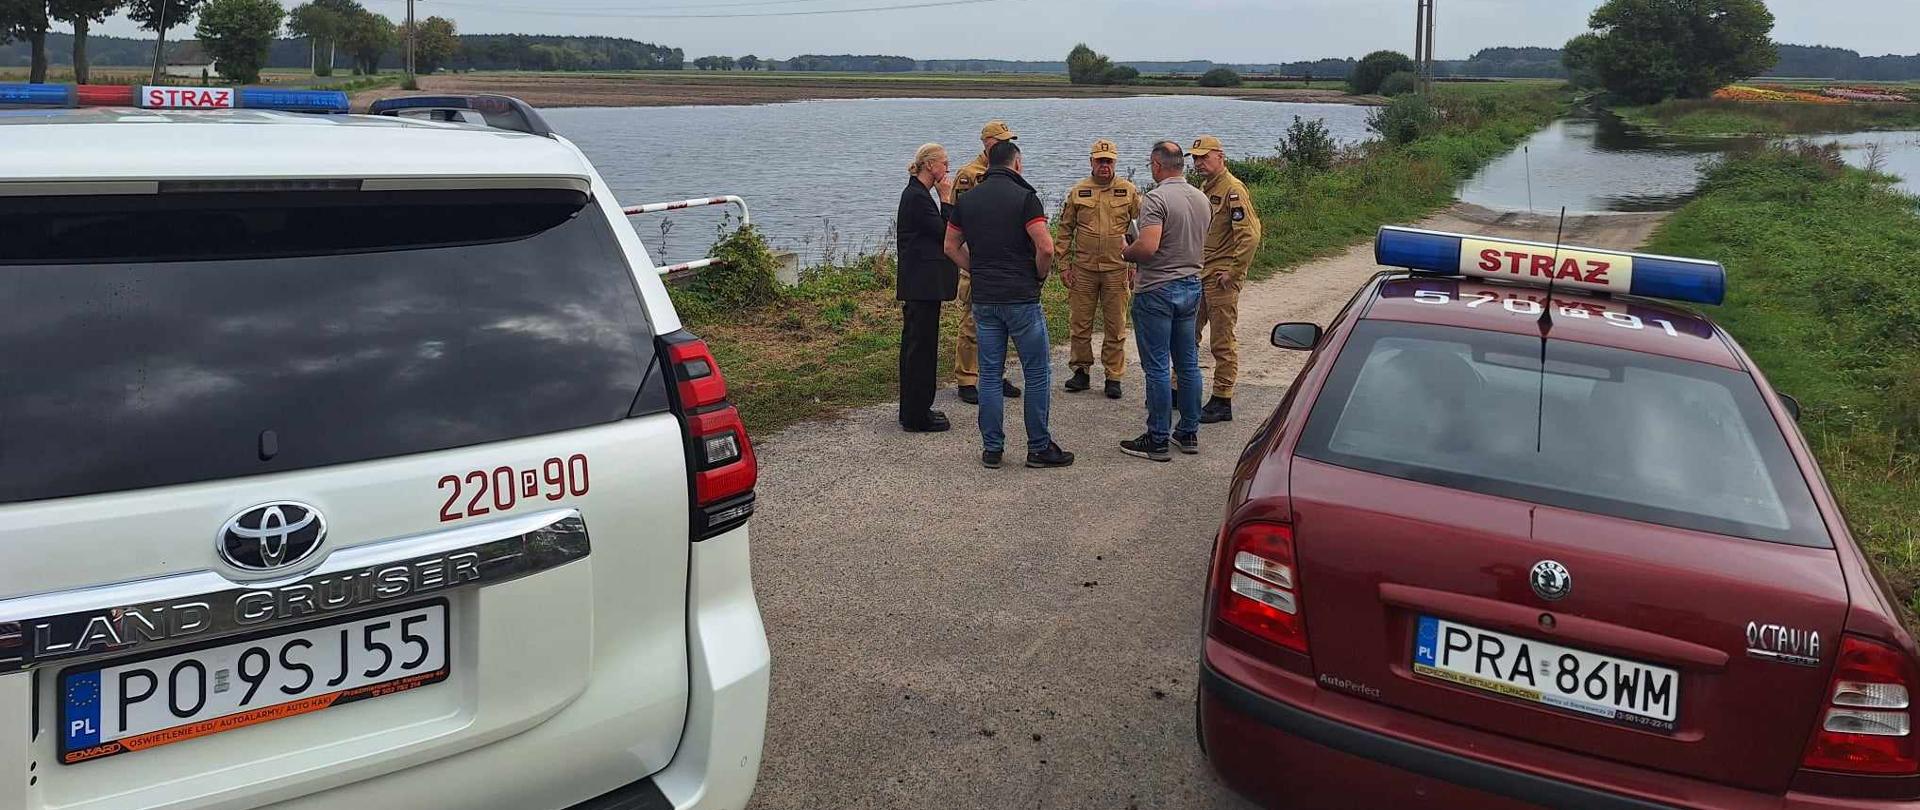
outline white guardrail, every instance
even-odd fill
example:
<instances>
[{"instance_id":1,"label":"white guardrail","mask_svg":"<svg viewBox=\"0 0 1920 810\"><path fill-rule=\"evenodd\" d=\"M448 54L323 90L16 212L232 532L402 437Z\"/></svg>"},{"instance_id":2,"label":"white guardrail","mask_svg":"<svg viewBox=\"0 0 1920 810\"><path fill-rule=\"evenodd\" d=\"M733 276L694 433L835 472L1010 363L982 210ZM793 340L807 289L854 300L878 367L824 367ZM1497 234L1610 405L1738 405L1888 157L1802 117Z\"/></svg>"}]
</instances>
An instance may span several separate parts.
<instances>
[{"instance_id":1,"label":"white guardrail","mask_svg":"<svg viewBox=\"0 0 1920 810\"><path fill-rule=\"evenodd\" d=\"M692 199L673 202L647 204L623 208L623 213L629 216L679 210L716 205L735 205L740 209L742 227L751 224L750 212L746 202L740 196L725 195L716 197ZM661 267L657 272L662 275L700 269L712 266L719 263L719 259L708 258Z\"/></svg>"}]
</instances>

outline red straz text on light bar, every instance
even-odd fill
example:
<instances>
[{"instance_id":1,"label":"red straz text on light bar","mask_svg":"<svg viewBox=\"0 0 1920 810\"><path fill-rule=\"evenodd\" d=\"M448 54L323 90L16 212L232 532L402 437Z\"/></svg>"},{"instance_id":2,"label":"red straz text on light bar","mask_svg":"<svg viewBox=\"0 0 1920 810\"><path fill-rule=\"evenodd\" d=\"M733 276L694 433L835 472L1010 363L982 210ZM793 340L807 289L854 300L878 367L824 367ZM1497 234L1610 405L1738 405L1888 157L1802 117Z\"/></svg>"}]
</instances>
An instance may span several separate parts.
<instances>
[{"instance_id":1,"label":"red straz text on light bar","mask_svg":"<svg viewBox=\"0 0 1920 810\"><path fill-rule=\"evenodd\" d=\"M223 88L167 87L150 86L143 87L139 99L140 107L157 109L230 109L236 107L236 93L231 89Z\"/></svg>"}]
</instances>

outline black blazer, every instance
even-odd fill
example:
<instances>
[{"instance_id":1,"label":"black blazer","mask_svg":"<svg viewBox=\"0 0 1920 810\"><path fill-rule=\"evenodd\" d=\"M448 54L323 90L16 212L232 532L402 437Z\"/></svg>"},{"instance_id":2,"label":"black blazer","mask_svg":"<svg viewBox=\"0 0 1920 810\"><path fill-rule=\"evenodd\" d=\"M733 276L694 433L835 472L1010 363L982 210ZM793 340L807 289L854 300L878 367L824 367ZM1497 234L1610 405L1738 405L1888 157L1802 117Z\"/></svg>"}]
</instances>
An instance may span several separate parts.
<instances>
[{"instance_id":1,"label":"black blazer","mask_svg":"<svg viewBox=\"0 0 1920 810\"><path fill-rule=\"evenodd\" d=\"M944 253L944 243L951 206L936 203L927 187L913 176L901 194L897 217L897 240L899 255L897 278L897 299L903 301L951 301L957 297L958 269Z\"/></svg>"}]
</instances>

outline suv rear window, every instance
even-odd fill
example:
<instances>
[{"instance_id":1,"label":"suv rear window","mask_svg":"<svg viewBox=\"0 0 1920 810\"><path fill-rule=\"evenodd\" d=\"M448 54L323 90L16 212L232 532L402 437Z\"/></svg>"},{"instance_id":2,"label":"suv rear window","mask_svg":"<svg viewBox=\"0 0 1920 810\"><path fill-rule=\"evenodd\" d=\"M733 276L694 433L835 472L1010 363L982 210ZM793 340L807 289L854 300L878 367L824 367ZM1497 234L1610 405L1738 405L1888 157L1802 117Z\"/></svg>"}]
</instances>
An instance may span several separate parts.
<instances>
[{"instance_id":1,"label":"suv rear window","mask_svg":"<svg viewBox=\"0 0 1920 810\"><path fill-rule=\"evenodd\" d=\"M1807 546L1831 545L1809 491L1754 381L1742 372L1699 363L1565 341L1479 330L1369 320L1356 326L1311 414L1298 453L1308 458L1404 479L1681 528Z\"/></svg>"},{"instance_id":2,"label":"suv rear window","mask_svg":"<svg viewBox=\"0 0 1920 810\"><path fill-rule=\"evenodd\" d=\"M609 225L584 193L568 191L398 192L327 191L0 199L0 297L8 312L0 331L0 503L115 491L339 464L483 443L616 421L627 415L652 361L652 336L627 263Z\"/></svg>"}]
</instances>

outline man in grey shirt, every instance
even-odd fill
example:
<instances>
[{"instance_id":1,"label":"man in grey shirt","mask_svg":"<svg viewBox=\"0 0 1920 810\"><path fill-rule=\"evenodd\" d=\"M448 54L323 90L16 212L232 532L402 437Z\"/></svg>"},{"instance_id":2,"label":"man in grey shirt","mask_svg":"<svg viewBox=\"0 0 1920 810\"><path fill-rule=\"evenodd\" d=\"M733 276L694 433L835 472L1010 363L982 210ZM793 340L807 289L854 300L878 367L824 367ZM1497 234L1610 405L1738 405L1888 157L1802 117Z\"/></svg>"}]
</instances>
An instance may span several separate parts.
<instances>
[{"instance_id":1,"label":"man in grey shirt","mask_svg":"<svg viewBox=\"0 0 1920 810\"><path fill-rule=\"evenodd\" d=\"M1123 257L1139 266L1131 312L1140 361L1146 379L1147 433L1119 444L1126 454L1161 462L1171 461L1170 443L1186 454L1198 453L1201 384L1195 326L1200 298L1203 246L1211 215L1208 197L1185 181L1185 154L1177 143L1164 140L1153 147L1150 170L1157 185L1143 196L1139 237L1123 251ZM1172 375L1178 373L1179 424L1170 426L1173 403Z\"/></svg>"}]
</instances>

